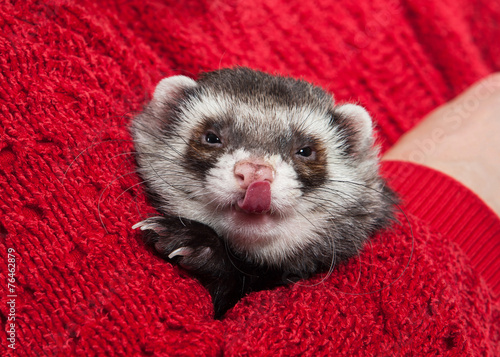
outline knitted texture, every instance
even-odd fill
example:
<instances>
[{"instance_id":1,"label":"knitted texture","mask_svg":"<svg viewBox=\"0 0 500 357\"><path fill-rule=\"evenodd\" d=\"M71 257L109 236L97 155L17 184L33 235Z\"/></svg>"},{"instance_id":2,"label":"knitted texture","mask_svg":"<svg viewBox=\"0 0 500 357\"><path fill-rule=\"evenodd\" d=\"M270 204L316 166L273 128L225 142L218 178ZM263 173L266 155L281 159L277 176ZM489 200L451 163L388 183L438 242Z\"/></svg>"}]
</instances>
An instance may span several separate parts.
<instances>
[{"instance_id":1,"label":"knitted texture","mask_svg":"<svg viewBox=\"0 0 500 357\"><path fill-rule=\"evenodd\" d=\"M308 356L335 355L500 355L498 250L500 246L498 219L473 194L445 176L415 165L387 162L385 172L405 202L393 228L374 237L360 256L340 266L328 277L321 275L294 285L248 295L220 321L215 321L208 292L185 272L152 254L131 226L152 213L134 170L133 147L127 128L131 118L150 97L156 83L164 76L183 74L195 78L200 71L237 65L304 78L334 93L337 101L358 101L373 114L384 151L432 109L449 100L477 80L500 68L500 3L496 1L365 0L351 1L246 0L126 1L3 0L0 4L0 244L1 318L3 331L11 329L9 295L15 295L15 350L8 347L7 334L1 334L1 355L17 356L60 355L189 356L254 355ZM8 251L15 257L15 272L8 275ZM437 196L433 190L443 186L449 189ZM14 288L8 288L7 279L15 276Z\"/></svg>"}]
</instances>

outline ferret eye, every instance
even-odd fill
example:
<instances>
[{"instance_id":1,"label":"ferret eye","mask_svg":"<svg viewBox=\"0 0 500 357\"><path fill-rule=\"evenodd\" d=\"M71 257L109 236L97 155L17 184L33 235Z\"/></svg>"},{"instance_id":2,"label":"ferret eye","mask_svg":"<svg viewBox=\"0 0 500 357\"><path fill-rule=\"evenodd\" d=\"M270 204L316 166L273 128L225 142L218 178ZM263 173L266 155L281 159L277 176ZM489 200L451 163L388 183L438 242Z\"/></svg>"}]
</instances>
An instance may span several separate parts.
<instances>
[{"instance_id":1,"label":"ferret eye","mask_svg":"<svg viewBox=\"0 0 500 357\"><path fill-rule=\"evenodd\" d=\"M305 147L300 149L295 153L298 155L303 157L308 158L312 156L314 152L312 148L310 147Z\"/></svg>"},{"instance_id":2,"label":"ferret eye","mask_svg":"<svg viewBox=\"0 0 500 357\"><path fill-rule=\"evenodd\" d=\"M211 132L208 132L205 136L205 141L210 144L220 144L222 143L219 137L215 134Z\"/></svg>"}]
</instances>

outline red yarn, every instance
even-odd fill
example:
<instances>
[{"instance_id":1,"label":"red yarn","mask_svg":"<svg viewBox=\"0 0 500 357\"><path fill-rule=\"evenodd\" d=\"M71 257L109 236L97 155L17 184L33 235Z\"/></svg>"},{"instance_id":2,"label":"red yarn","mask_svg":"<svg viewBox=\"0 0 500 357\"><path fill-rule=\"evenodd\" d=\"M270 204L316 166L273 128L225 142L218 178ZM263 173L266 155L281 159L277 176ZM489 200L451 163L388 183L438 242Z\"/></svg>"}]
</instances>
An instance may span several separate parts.
<instances>
[{"instance_id":1,"label":"red yarn","mask_svg":"<svg viewBox=\"0 0 500 357\"><path fill-rule=\"evenodd\" d=\"M43 355L156 355L161 356L290 355L499 355L500 221L474 194L444 175L412 164L386 163L383 170L393 186L402 196L407 217L399 215L400 224L374 238L359 257L339 267L326 280L321 276L290 286L250 294L233 308L223 321L213 321L210 296L197 281L149 251L131 226L151 212L134 170L133 148L127 128L132 114L140 110L160 78L176 73L195 77L199 71L238 65L300 77L329 89L339 101L359 101L374 115L384 151L432 109L450 99L477 80L500 68L500 4L496 1L350 1L247 0L132 1L7 0L0 3L0 241L1 321L5 332L10 330L12 311L7 296L15 293L15 350L8 347L10 332L2 335L0 355L24 356ZM16 266L13 276L8 271L8 249L12 248ZM15 276L14 292L8 290L7 279Z\"/></svg>"}]
</instances>

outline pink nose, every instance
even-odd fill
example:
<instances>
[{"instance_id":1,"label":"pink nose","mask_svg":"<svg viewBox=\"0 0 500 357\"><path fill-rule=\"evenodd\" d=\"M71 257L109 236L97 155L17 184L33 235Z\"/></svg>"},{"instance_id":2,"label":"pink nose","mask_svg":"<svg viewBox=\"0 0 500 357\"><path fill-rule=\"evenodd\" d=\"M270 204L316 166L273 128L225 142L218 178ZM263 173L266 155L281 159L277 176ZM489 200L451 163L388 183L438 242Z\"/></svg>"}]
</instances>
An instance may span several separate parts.
<instances>
[{"instance_id":1,"label":"pink nose","mask_svg":"<svg viewBox=\"0 0 500 357\"><path fill-rule=\"evenodd\" d=\"M274 178L274 171L272 166L262 160L256 159L250 159L238 162L235 166L234 171L234 175L237 181L241 188L246 189L254 182L265 181L272 183Z\"/></svg>"}]
</instances>

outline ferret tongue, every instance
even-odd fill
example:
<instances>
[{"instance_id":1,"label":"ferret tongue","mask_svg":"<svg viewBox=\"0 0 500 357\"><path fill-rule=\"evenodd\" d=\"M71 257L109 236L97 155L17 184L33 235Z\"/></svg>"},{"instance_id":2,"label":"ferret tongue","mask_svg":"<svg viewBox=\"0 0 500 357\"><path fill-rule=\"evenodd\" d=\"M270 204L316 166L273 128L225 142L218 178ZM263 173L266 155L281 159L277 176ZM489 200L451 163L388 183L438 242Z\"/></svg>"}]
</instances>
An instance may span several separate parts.
<instances>
[{"instance_id":1,"label":"ferret tongue","mask_svg":"<svg viewBox=\"0 0 500 357\"><path fill-rule=\"evenodd\" d=\"M247 189L244 199L238 201L238 206L243 210L252 213L262 213L269 210L271 205L271 189L269 181L259 181L257 182L253 182Z\"/></svg>"}]
</instances>

